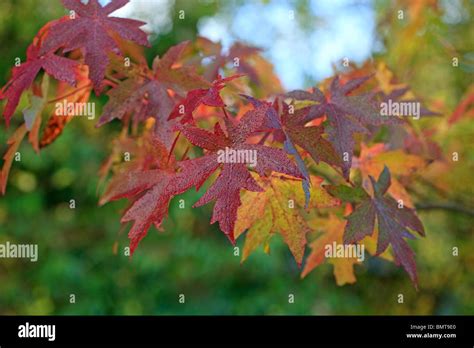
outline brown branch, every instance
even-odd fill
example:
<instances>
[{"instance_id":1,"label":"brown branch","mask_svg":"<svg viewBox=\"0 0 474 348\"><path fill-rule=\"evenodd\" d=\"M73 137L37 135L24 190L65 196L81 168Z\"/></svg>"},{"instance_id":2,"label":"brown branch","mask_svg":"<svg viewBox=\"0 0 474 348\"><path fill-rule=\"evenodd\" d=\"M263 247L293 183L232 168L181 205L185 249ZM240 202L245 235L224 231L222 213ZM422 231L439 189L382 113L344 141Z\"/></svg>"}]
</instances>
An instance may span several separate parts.
<instances>
[{"instance_id":1,"label":"brown branch","mask_svg":"<svg viewBox=\"0 0 474 348\"><path fill-rule=\"evenodd\" d=\"M89 83L88 84L78 88L74 90L73 91L61 96L47 101L47 104L49 104L57 102L75 94L84 89L91 87L92 85L93 84Z\"/></svg>"}]
</instances>

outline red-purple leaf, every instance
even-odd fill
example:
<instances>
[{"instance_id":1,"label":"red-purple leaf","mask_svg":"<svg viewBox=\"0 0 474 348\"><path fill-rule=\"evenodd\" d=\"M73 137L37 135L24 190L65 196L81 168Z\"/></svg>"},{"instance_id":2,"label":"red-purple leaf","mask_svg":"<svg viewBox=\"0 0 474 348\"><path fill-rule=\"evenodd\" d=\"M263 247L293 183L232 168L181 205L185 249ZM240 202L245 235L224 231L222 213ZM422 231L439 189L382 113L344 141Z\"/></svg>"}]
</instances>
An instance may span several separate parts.
<instances>
[{"instance_id":1,"label":"red-purple leaf","mask_svg":"<svg viewBox=\"0 0 474 348\"><path fill-rule=\"evenodd\" d=\"M386 194L391 182L389 169L386 166L379 177L377 182L370 176L374 193L373 199L369 197L361 202L348 218L348 222L345 229L344 238L344 243L355 243L361 240L365 237L373 234L376 218L378 225L378 241L376 254L380 254L386 250L390 244L392 247L396 264L402 265L409 275L416 287L418 282L414 254L404 238L414 239L410 230L417 232L421 236L425 235L423 226L413 210L404 206L399 207L397 202L393 198Z\"/></svg>"},{"instance_id":2,"label":"red-purple leaf","mask_svg":"<svg viewBox=\"0 0 474 348\"><path fill-rule=\"evenodd\" d=\"M85 4L78 0L63 0L64 7L76 12L76 18L65 21L59 22L53 25L41 49L41 54L45 54L49 52L53 52L59 48L63 48L65 52L80 48L84 50L85 63L88 65L90 70L89 77L93 82L96 93L100 93L102 82L109 59L107 53L111 51L119 52L119 46L112 34L116 34L122 38L128 40L133 41L141 45L149 46L146 33L139 29L142 26L147 23L135 20L107 16L112 12L125 5L129 1L119 0L114 0L106 6L102 7L97 0L90 0Z\"/></svg>"},{"instance_id":3,"label":"red-purple leaf","mask_svg":"<svg viewBox=\"0 0 474 348\"><path fill-rule=\"evenodd\" d=\"M225 85L225 83L243 75L235 75L223 79L219 76L217 80L215 80L210 88L193 90L187 93L186 97L177 104L169 116L169 120L182 117L181 123L193 123L193 113L196 108L202 104L215 107L224 107L225 105L220 95L220 91Z\"/></svg>"}]
</instances>

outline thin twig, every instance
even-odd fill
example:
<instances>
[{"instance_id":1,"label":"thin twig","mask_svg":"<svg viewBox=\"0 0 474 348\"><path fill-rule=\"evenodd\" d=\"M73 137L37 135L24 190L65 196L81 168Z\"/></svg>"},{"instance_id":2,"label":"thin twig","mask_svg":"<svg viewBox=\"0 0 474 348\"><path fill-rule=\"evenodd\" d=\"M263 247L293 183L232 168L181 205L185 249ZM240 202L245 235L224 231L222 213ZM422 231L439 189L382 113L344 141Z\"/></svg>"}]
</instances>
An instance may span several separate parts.
<instances>
[{"instance_id":1,"label":"thin twig","mask_svg":"<svg viewBox=\"0 0 474 348\"><path fill-rule=\"evenodd\" d=\"M48 104L54 103L67 98L68 97L73 95L86 88L88 88L92 86L92 84L90 83L75 90L71 92L64 95L51 100L47 101L47 105Z\"/></svg>"}]
</instances>

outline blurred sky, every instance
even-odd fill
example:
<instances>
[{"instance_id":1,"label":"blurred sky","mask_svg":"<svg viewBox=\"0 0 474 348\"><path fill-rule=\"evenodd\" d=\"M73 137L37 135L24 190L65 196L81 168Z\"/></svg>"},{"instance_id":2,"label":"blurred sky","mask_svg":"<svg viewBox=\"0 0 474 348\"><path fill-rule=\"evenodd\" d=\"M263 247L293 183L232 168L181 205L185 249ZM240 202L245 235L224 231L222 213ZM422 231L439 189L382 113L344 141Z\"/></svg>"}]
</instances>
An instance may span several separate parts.
<instances>
[{"instance_id":1,"label":"blurred sky","mask_svg":"<svg viewBox=\"0 0 474 348\"><path fill-rule=\"evenodd\" d=\"M333 64L340 66L344 57L353 62L361 63L371 56L372 52L382 50L382 45L376 35L376 16L373 0L310 0L308 8L298 11L296 7L298 2L290 0L196 0L196 6L204 6L215 1L220 1L219 11L213 16L201 18L198 23L198 33L214 41L220 41L227 50L236 40L262 48L264 56L272 62L283 84L287 89L306 88L333 74ZM156 35L167 33L177 24L172 22L175 13L180 10L173 0L132 0L129 4L115 12L115 16L140 19L149 23L145 28ZM446 0L440 2L445 11L445 21L457 21L462 8L460 0ZM109 0L100 0L104 4Z\"/></svg>"},{"instance_id":2,"label":"blurred sky","mask_svg":"<svg viewBox=\"0 0 474 348\"><path fill-rule=\"evenodd\" d=\"M202 18L198 24L199 34L215 41L221 41L226 50L233 42L239 41L262 48L265 56L274 64L277 73L286 88L291 89L307 87L315 82L332 75L332 63L340 64L343 58L360 63L370 56L374 47L375 33L375 14L371 0L321 0L309 2L309 13L301 13L296 10L294 1L288 0L264 1L233 1L227 0L221 2L220 10L215 16ZM114 13L115 16L132 17L143 20L149 23L146 29L155 33L165 33L172 29L172 11L179 11L173 0L134 0Z\"/></svg>"},{"instance_id":3,"label":"blurred sky","mask_svg":"<svg viewBox=\"0 0 474 348\"><path fill-rule=\"evenodd\" d=\"M310 12L304 16L305 22L301 19L289 0L265 2L250 1L232 11L220 13L213 17L203 19L199 24L199 32L204 36L216 41L221 40L226 47L236 40L240 40L264 49L264 54L273 64L285 87L289 89L306 87L310 84L332 75L332 63L340 64L342 59L346 57L351 61L362 62L371 54L374 42L375 22L375 14L370 1L336 0L310 1Z\"/></svg>"}]
</instances>

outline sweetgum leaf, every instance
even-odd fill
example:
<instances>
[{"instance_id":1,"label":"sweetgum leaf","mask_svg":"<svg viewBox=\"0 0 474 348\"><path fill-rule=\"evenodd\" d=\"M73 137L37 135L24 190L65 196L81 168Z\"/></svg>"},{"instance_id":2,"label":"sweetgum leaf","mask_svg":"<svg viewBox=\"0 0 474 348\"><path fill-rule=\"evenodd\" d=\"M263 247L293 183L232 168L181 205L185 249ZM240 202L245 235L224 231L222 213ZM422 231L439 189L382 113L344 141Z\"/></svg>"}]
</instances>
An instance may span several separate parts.
<instances>
[{"instance_id":1,"label":"sweetgum leaf","mask_svg":"<svg viewBox=\"0 0 474 348\"><path fill-rule=\"evenodd\" d=\"M178 87L185 90L198 87L204 87L210 85L200 77L192 75L189 67L176 67L172 66L178 61L189 42L184 42L170 48L161 59L156 59L153 65L154 75L146 78L138 77L134 74L120 83L108 92L109 99L97 124L97 128L115 119L121 119L128 113L132 113L134 122L143 122L149 117L155 118L155 134L159 136L163 144L170 150L173 138L173 130L177 121L167 119L174 106L174 102L167 90ZM181 78L182 75L188 78Z\"/></svg>"},{"instance_id":2,"label":"sweetgum leaf","mask_svg":"<svg viewBox=\"0 0 474 348\"><path fill-rule=\"evenodd\" d=\"M296 110L292 113L289 112L289 106L283 102L283 111L281 118L284 130L293 143L299 146L308 152L317 164L321 161L336 166L342 166L342 162L330 142L323 137L325 130L322 125L316 126L305 126L307 115L310 112L311 108L305 108Z\"/></svg>"},{"instance_id":3,"label":"sweetgum leaf","mask_svg":"<svg viewBox=\"0 0 474 348\"><path fill-rule=\"evenodd\" d=\"M242 204L238 211L238 217L234 228L236 239L246 231L245 242L242 257L242 263L254 251L260 246L264 246L264 250L268 252L270 239L276 234L280 234L288 246L298 265L302 264L306 242L306 235L310 230L307 221L307 217L303 208L305 204L304 194L299 182L286 177L278 178L273 176L267 179L263 178L257 179L258 184L265 190L258 192L243 191L242 196ZM310 208L323 208L337 206L340 202L333 198L320 186L322 179L312 176L311 194L314 199L311 202ZM294 208L289 205L291 199L294 203Z\"/></svg>"},{"instance_id":4,"label":"sweetgum leaf","mask_svg":"<svg viewBox=\"0 0 474 348\"><path fill-rule=\"evenodd\" d=\"M241 204L240 197L240 190L262 191L262 189L253 178L244 163L222 163L218 161L218 151L227 148L238 150L251 150L256 152L257 156L256 172L263 176L275 171L301 179L301 174L296 166L287 156L283 150L256 144L246 144L246 136L258 130L262 126L257 122L242 123L243 117L237 125L228 124L228 136L217 123L212 132L189 125L178 125L177 127L192 144L201 147L207 151L205 155L195 159L178 162L176 169L171 165L163 165L155 170L151 171L140 168L117 175L111 181L100 202L102 204L114 199L127 198L133 200L131 205L122 218L122 222L134 221L133 225L129 233L131 251L133 252L141 239L145 236L151 225L159 226L167 214L169 202L173 197L186 191L192 187L199 189L212 173L221 168L220 174L208 190L194 206L198 206L215 201L211 223L219 222L220 228L230 240L234 241L234 228L238 208ZM254 115L260 115L261 111L257 109L249 112L245 119L264 119Z\"/></svg>"},{"instance_id":5,"label":"sweetgum leaf","mask_svg":"<svg viewBox=\"0 0 474 348\"><path fill-rule=\"evenodd\" d=\"M114 17L110 17L109 14L128 3L128 0L113 0L107 5L103 7L99 4L98 0L90 0L85 4L78 0L62 0L65 7L76 12L75 19L71 19L54 24L45 40L40 52L42 54L55 51L59 48L63 48L64 52L70 51L80 48L84 49L84 59L90 70L89 77L93 82L96 93L100 93L102 83L109 60L107 53L111 51L119 52L119 47L114 35L117 35L123 39L132 41L144 46L149 46L146 33L139 29L142 26L147 23L131 19Z\"/></svg>"},{"instance_id":6,"label":"sweetgum leaf","mask_svg":"<svg viewBox=\"0 0 474 348\"><path fill-rule=\"evenodd\" d=\"M182 124L179 128L192 144L202 147L207 150L221 150L227 148L237 151L241 150L252 151L256 154L257 161L255 170L260 176L264 176L271 172L277 172L297 177L302 178L300 171L283 150L262 145L245 143L247 137L261 128L265 119L263 118L265 107L258 107L244 115L238 124L234 126L229 121L227 124L228 136L225 135L219 126L215 126L214 136L210 142L203 142L202 133L197 127ZM256 184L246 168L246 164L222 163L222 170L217 180L196 204L198 206L216 200L211 223L218 221L221 229L233 243L234 239L233 233L235 221L237 216L237 210L240 205L239 193L241 189L253 191L259 191L260 187Z\"/></svg>"},{"instance_id":7,"label":"sweetgum leaf","mask_svg":"<svg viewBox=\"0 0 474 348\"><path fill-rule=\"evenodd\" d=\"M122 217L121 222L134 221L129 233L131 255L132 255L141 239L145 237L152 223L158 228L168 213L169 202L173 197L186 191L194 186L197 190L204 182L217 168L218 164L215 156L205 156L197 159L179 162L178 166L179 172L174 172L169 168L154 170L149 170L144 172L136 171L128 172L115 176L109 184L99 203L104 204L110 201L122 198L130 198L133 202Z\"/></svg>"},{"instance_id":8,"label":"sweetgum leaf","mask_svg":"<svg viewBox=\"0 0 474 348\"><path fill-rule=\"evenodd\" d=\"M326 115L329 123L329 127L327 127L328 139L332 144L339 156L339 160L342 165L344 177L348 179L352 161L354 142L353 137L355 133L368 133L367 125L374 125L378 126L387 123L391 124L399 122L397 118L391 117L382 117L378 111L372 99L373 95L348 95L368 80L371 76L361 77L349 81L343 85L340 84L338 77L334 78L331 84L328 97L323 92L316 88L310 93L303 91L294 91L285 95L296 100L309 100L318 103L310 107L309 111L301 122L306 123L314 119L322 117Z\"/></svg>"},{"instance_id":9,"label":"sweetgum leaf","mask_svg":"<svg viewBox=\"0 0 474 348\"><path fill-rule=\"evenodd\" d=\"M280 109L280 104L278 98L273 104L261 101L250 96L242 95L244 97L255 107L261 111L260 114L253 114L252 117L248 117L245 119L247 123L251 123L256 122L262 124L262 130L269 130L273 132L274 138L282 142L283 142L285 151L290 155L294 156L297 166L303 177L302 186L305 193L305 204L308 205L311 198L310 191L310 185L309 172L303 159L297 149L292 139L284 126L289 125L284 115L279 115L281 109L286 110L284 109L288 106L284 103ZM251 130L252 126L249 127Z\"/></svg>"},{"instance_id":10,"label":"sweetgum leaf","mask_svg":"<svg viewBox=\"0 0 474 348\"><path fill-rule=\"evenodd\" d=\"M155 127L156 133L168 148L171 147L174 122L168 122L166 119L172 109L174 104L166 89L162 84L155 80L148 80L143 82L130 78L121 83L116 87L111 90L108 94L110 98L104 109L103 113L96 126L99 127L109 122L114 119L121 119L129 112L133 113L133 118L136 123L143 122L149 117L155 118Z\"/></svg>"},{"instance_id":11,"label":"sweetgum leaf","mask_svg":"<svg viewBox=\"0 0 474 348\"><path fill-rule=\"evenodd\" d=\"M179 94L192 90L211 87L210 83L202 77L196 73L196 67L185 65L179 62L183 57L190 46L191 42L189 41L185 41L177 45L171 47L161 58L156 57L153 62L153 66L154 78L171 88Z\"/></svg>"},{"instance_id":12,"label":"sweetgum leaf","mask_svg":"<svg viewBox=\"0 0 474 348\"><path fill-rule=\"evenodd\" d=\"M369 176L375 176L383 170L384 166L389 167L391 172L391 185L388 191L397 201L402 200L405 205L412 208L414 206L410 196L403 185L397 178L401 176L408 177L416 171L420 170L425 167L426 163L424 159L418 156L406 153L402 150L391 150L384 144L375 144L369 148L362 142L360 156L354 159L354 168L358 168L362 175L362 186L368 190L370 186L370 181Z\"/></svg>"},{"instance_id":13,"label":"sweetgum leaf","mask_svg":"<svg viewBox=\"0 0 474 348\"><path fill-rule=\"evenodd\" d=\"M335 257L327 259L325 255L327 245L332 245L334 242L337 245L342 245L343 241L344 227L346 222L331 214L328 219L325 219L322 224L319 220L318 225L324 228L324 232L310 244L311 252L306 261L301 277L303 278L315 268L322 264L326 260L334 266L334 277L335 275L337 285L341 286L345 284L351 284L356 282L356 278L354 272L354 265L359 263L358 259L349 257L345 258Z\"/></svg>"},{"instance_id":14,"label":"sweetgum leaf","mask_svg":"<svg viewBox=\"0 0 474 348\"><path fill-rule=\"evenodd\" d=\"M0 92L0 99L8 99L7 103L3 112L7 125L9 125L11 117L17 108L21 96L24 91L30 87L38 73L43 69L50 75L57 79L68 83L72 85L76 84L75 68L79 65L75 61L49 53L39 55L39 49L34 43L28 48L27 57L27 61L23 63L19 66L12 69L12 77Z\"/></svg>"},{"instance_id":15,"label":"sweetgum leaf","mask_svg":"<svg viewBox=\"0 0 474 348\"><path fill-rule=\"evenodd\" d=\"M243 75L235 75L225 78L218 77L209 88L196 89L187 93L186 97L177 104L169 115L169 120L182 117L181 119L181 123L193 123L193 112L200 104L216 107L225 107L224 102L220 96L220 90L225 87L225 84L233 79L241 77Z\"/></svg>"},{"instance_id":16,"label":"sweetgum leaf","mask_svg":"<svg viewBox=\"0 0 474 348\"><path fill-rule=\"evenodd\" d=\"M386 193L391 183L390 173L388 168L385 166L377 181L370 175L370 178L375 196L363 200L347 218L348 222L345 229L344 236L344 243L348 244L357 242L361 240L365 237L373 234L376 219L378 224L378 240L376 254L380 254L386 250L390 244L392 247L396 264L402 266L407 272L416 287L418 282L414 254L407 243L403 238L414 238L410 230L417 232L421 236L425 235L423 226L413 210L407 207L399 208L397 202Z\"/></svg>"}]
</instances>

